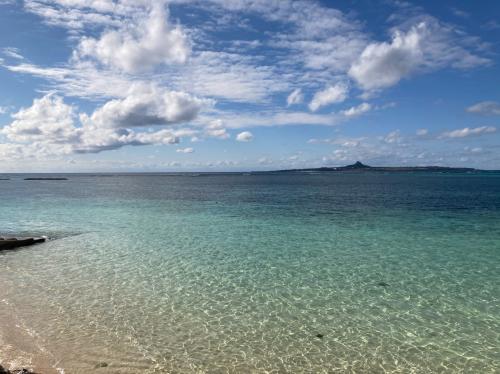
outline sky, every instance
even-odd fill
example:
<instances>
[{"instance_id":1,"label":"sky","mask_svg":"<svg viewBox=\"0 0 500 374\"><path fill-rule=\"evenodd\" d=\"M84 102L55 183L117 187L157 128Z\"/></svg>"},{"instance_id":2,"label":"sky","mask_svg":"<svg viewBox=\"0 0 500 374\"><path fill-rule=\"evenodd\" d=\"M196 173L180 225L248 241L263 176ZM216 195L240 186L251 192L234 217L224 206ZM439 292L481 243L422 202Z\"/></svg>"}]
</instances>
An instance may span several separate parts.
<instances>
[{"instance_id":1,"label":"sky","mask_svg":"<svg viewBox=\"0 0 500 374\"><path fill-rule=\"evenodd\" d=\"M179 171L239 171L348 165L356 161L378 166L419 165L462 166L500 170L500 2L495 0L473 1L315 0L0 0L0 172Z\"/></svg>"}]
</instances>

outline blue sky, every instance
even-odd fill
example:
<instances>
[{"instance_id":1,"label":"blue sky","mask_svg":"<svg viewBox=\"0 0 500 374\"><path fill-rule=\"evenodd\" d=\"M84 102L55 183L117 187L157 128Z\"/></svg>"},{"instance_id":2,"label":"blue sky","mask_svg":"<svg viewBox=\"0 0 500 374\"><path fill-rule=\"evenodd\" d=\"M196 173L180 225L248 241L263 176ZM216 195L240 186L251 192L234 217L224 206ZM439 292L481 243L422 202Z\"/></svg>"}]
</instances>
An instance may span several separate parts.
<instances>
[{"instance_id":1,"label":"blue sky","mask_svg":"<svg viewBox=\"0 0 500 374\"><path fill-rule=\"evenodd\" d=\"M500 2L483 0L480 6L469 1L408 1L217 0L0 0L0 171L132 171L251 170L344 165L359 160L372 165L442 165L500 169Z\"/></svg>"}]
</instances>

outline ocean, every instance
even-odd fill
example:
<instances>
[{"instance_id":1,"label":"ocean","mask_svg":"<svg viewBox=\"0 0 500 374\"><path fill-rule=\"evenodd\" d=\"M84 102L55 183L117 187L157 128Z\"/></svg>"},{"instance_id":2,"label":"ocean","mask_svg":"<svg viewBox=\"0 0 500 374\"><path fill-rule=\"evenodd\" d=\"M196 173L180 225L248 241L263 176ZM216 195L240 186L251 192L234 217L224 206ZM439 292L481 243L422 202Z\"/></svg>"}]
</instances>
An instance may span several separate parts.
<instances>
[{"instance_id":1,"label":"ocean","mask_svg":"<svg viewBox=\"0 0 500 374\"><path fill-rule=\"evenodd\" d=\"M0 359L33 360L46 363L39 371L57 370L66 373L292 373L390 373L500 373L500 174L354 173L274 174L69 174L66 181L23 180L29 175L11 175L0 181L0 234L49 235L49 242L0 254ZM9 341L20 336L27 336L17 347Z\"/></svg>"}]
</instances>

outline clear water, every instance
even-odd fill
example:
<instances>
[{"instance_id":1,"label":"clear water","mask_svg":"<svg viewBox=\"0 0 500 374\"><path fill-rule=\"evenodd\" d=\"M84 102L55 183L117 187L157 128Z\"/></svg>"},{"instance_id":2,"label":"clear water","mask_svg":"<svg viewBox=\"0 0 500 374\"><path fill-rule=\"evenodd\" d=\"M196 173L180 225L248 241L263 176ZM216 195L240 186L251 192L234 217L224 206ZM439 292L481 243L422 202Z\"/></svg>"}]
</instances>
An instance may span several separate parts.
<instances>
[{"instance_id":1,"label":"clear water","mask_svg":"<svg viewBox=\"0 0 500 374\"><path fill-rule=\"evenodd\" d=\"M0 253L0 309L13 311L18 324L27 329L55 366L64 368L66 373L101 373L230 372L354 372L359 373L408 372L492 373L500 371L500 175L438 175L322 174L318 175L135 175L113 176L70 175L68 181L24 181L21 175L0 183L0 233L46 234L56 239L39 246ZM109 363L108 367L94 369L99 362Z\"/></svg>"}]
</instances>

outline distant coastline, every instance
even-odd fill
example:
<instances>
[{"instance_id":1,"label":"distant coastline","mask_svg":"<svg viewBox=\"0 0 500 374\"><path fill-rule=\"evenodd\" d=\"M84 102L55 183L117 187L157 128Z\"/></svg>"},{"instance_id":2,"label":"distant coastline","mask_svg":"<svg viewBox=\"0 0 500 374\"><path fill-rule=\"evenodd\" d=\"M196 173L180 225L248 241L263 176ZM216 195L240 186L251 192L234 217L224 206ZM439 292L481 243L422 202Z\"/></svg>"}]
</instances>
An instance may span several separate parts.
<instances>
[{"instance_id":1,"label":"distant coastline","mask_svg":"<svg viewBox=\"0 0 500 374\"><path fill-rule=\"evenodd\" d=\"M484 170L472 168L460 167L429 166L369 166L359 161L350 165L335 167L303 168L301 169L288 169L260 172L252 172L255 173L305 173L328 172L382 172L386 173L413 172L426 172L449 173L455 173L498 172L498 170Z\"/></svg>"},{"instance_id":2,"label":"distant coastline","mask_svg":"<svg viewBox=\"0 0 500 374\"><path fill-rule=\"evenodd\" d=\"M33 173L21 172L0 172L0 181L8 181L20 179L27 181L64 181L69 180L73 177L108 177L131 176L138 175L147 176L174 177L178 176L197 177L219 175L248 175L271 174L289 174L296 173L311 174L327 172L376 172L389 173L412 172L451 173L500 173L500 169L479 169L468 167L454 167L430 165L426 166L370 166L358 161L353 164L342 166L307 168L266 170L233 170L229 171L211 170L167 171L111 171L97 172L93 171L79 172L37 172Z\"/></svg>"}]
</instances>

